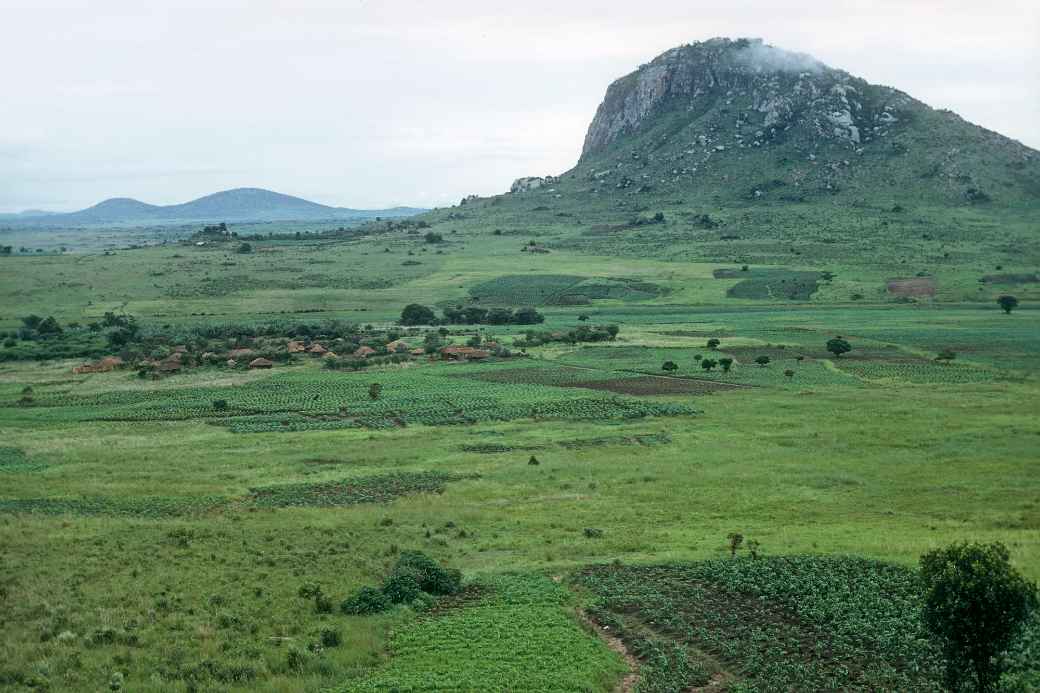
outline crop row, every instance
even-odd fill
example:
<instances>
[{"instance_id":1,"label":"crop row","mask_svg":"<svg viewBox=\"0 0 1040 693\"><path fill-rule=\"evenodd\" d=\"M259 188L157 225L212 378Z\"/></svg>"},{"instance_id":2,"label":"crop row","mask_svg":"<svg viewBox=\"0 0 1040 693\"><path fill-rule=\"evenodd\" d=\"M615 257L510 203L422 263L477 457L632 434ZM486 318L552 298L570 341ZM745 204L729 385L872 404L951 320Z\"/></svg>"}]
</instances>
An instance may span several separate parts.
<instances>
[{"instance_id":1,"label":"crop row","mask_svg":"<svg viewBox=\"0 0 1040 693\"><path fill-rule=\"evenodd\" d=\"M920 620L919 582L913 570L858 558L797 556L773 558L718 560L687 564L641 567L602 566L585 570L576 580L598 599L592 612L601 623L612 626L626 642L633 642L648 630L679 645L708 652L754 690L878 690L941 691L941 657L926 637Z\"/></svg>"}]
</instances>

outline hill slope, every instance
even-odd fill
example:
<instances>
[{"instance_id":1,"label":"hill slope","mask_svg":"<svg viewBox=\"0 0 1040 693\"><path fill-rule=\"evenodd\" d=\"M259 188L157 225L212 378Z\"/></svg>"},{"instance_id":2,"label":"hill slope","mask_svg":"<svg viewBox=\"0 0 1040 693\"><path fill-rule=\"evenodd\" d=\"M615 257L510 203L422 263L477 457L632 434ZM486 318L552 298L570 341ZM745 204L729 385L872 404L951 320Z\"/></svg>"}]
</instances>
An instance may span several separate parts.
<instances>
[{"instance_id":1,"label":"hill slope","mask_svg":"<svg viewBox=\"0 0 1040 693\"><path fill-rule=\"evenodd\" d=\"M113 198L81 211L65 214L52 214L36 217L20 216L19 223L42 225L117 224L193 221L219 222L336 220L359 219L381 216L393 217L407 216L424 210L402 207L384 210L360 210L327 206L296 197L258 188L240 188L215 193L186 203L164 206L150 205L130 198Z\"/></svg>"},{"instance_id":2,"label":"hill slope","mask_svg":"<svg viewBox=\"0 0 1040 693\"><path fill-rule=\"evenodd\" d=\"M872 84L806 56L767 46L758 40L714 39L670 50L610 85L585 137L583 152L575 167L558 176L519 178L509 193L488 198L469 197L456 207L434 211L421 218L457 234L519 236L548 250L700 262L775 265L810 270L837 269L845 265L868 267L879 276L904 277L945 272L962 277L991 273L998 264L1035 272L1040 256L1040 152L927 105L896 89ZM955 294L977 293L968 281ZM846 299L862 292L850 286Z\"/></svg>"}]
</instances>

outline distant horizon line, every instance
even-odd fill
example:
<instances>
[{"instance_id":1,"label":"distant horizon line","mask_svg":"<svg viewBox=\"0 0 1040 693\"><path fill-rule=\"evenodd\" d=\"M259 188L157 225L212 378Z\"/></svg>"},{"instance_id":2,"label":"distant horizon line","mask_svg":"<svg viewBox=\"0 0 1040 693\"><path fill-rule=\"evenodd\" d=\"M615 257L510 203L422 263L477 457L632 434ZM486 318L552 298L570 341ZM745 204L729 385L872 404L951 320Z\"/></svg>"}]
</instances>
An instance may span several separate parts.
<instances>
[{"instance_id":1,"label":"distant horizon line","mask_svg":"<svg viewBox=\"0 0 1040 693\"><path fill-rule=\"evenodd\" d=\"M189 204L215 195L240 191L255 191L274 194L297 199L309 203L342 210L373 211L408 209L430 210L437 206L427 206L415 204L400 203L387 206L377 206L369 207L334 204L328 204L304 197L267 188L252 186L238 186L203 194L184 201L161 204L146 202L138 198L124 195L106 197L86 206L62 210L56 209L47 209L37 206L29 206L18 209L9 208L0 210L0 216L42 216L78 213L110 201L130 201L153 207L168 207Z\"/></svg>"}]
</instances>

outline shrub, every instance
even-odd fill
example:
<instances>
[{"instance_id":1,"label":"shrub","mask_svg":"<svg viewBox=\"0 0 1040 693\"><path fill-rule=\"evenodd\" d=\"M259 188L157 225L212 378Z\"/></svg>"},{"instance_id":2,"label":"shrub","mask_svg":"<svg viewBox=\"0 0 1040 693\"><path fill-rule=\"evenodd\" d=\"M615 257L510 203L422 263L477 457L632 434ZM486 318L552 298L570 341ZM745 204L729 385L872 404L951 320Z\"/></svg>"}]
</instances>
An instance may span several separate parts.
<instances>
[{"instance_id":1,"label":"shrub","mask_svg":"<svg viewBox=\"0 0 1040 693\"><path fill-rule=\"evenodd\" d=\"M733 532L727 536L729 550L731 553L731 558L735 557L736 553L740 548L744 540L744 536L740 533Z\"/></svg>"},{"instance_id":2,"label":"shrub","mask_svg":"<svg viewBox=\"0 0 1040 693\"><path fill-rule=\"evenodd\" d=\"M841 336L837 336L827 341L826 346L826 350L834 354L836 358L852 350L851 344Z\"/></svg>"},{"instance_id":3,"label":"shrub","mask_svg":"<svg viewBox=\"0 0 1040 693\"><path fill-rule=\"evenodd\" d=\"M718 360L719 365L721 366L724 372L728 373L731 369L733 362L733 358L725 357Z\"/></svg>"},{"instance_id":4,"label":"shrub","mask_svg":"<svg viewBox=\"0 0 1040 693\"><path fill-rule=\"evenodd\" d=\"M769 364L771 360L769 356L761 355L755 358L755 363L763 367Z\"/></svg>"},{"instance_id":5,"label":"shrub","mask_svg":"<svg viewBox=\"0 0 1040 693\"><path fill-rule=\"evenodd\" d=\"M585 538L601 538L603 535L603 530L596 528L585 528L583 531Z\"/></svg>"},{"instance_id":6,"label":"shrub","mask_svg":"<svg viewBox=\"0 0 1040 693\"><path fill-rule=\"evenodd\" d=\"M340 631L336 629L327 628L320 631L320 642L322 647L329 648L338 647L342 642L342 637Z\"/></svg>"},{"instance_id":7,"label":"shrub","mask_svg":"<svg viewBox=\"0 0 1040 693\"><path fill-rule=\"evenodd\" d=\"M433 310L426 306L412 303L406 306L402 311L399 323L406 326L434 324L437 322L435 314Z\"/></svg>"},{"instance_id":8,"label":"shrub","mask_svg":"<svg viewBox=\"0 0 1040 693\"><path fill-rule=\"evenodd\" d=\"M1010 314L1014 308L1015 308L1019 305L1019 301L1015 296L1009 295L1001 295L997 300L998 305L1004 310L1006 314Z\"/></svg>"},{"instance_id":9,"label":"shrub","mask_svg":"<svg viewBox=\"0 0 1040 693\"><path fill-rule=\"evenodd\" d=\"M341 604L341 609L344 613L354 615L368 615L382 612L388 610L392 604L388 597L380 590L369 586L364 586Z\"/></svg>"},{"instance_id":10,"label":"shrub","mask_svg":"<svg viewBox=\"0 0 1040 693\"><path fill-rule=\"evenodd\" d=\"M785 374L783 375L789 379L791 379L795 375L795 371L790 369L786 369L783 374Z\"/></svg>"},{"instance_id":11,"label":"shrub","mask_svg":"<svg viewBox=\"0 0 1040 693\"><path fill-rule=\"evenodd\" d=\"M380 383L371 383L368 388L368 393L371 400L378 400L381 394L382 386Z\"/></svg>"},{"instance_id":12,"label":"shrub","mask_svg":"<svg viewBox=\"0 0 1040 693\"><path fill-rule=\"evenodd\" d=\"M672 372L678 369L678 366L674 362L669 360L670 361L665 361L662 365L662 370L669 372Z\"/></svg>"},{"instance_id":13,"label":"shrub","mask_svg":"<svg viewBox=\"0 0 1040 693\"><path fill-rule=\"evenodd\" d=\"M1007 548L1002 544L959 543L924 554L921 559L921 575L925 586L924 623L942 649L947 661L946 682L950 690L961 690L963 683L973 680L977 691L994 691L1004 666L1004 655L1038 604L1036 586L1026 580L1011 566Z\"/></svg>"},{"instance_id":14,"label":"shrub","mask_svg":"<svg viewBox=\"0 0 1040 693\"><path fill-rule=\"evenodd\" d=\"M720 340L716 338L711 338L707 340L706 346L709 350L713 350L717 349L720 344Z\"/></svg>"},{"instance_id":15,"label":"shrub","mask_svg":"<svg viewBox=\"0 0 1040 693\"><path fill-rule=\"evenodd\" d=\"M213 400L212 404L215 411L226 411L228 408L228 404L227 400L223 399L216 399L218 400Z\"/></svg>"},{"instance_id":16,"label":"shrub","mask_svg":"<svg viewBox=\"0 0 1040 693\"><path fill-rule=\"evenodd\" d=\"M461 586L461 573L456 570L444 568L423 553L416 551L404 551L401 555L394 569L393 573L405 573L413 575L422 591L435 595L448 595L457 593Z\"/></svg>"},{"instance_id":17,"label":"shrub","mask_svg":"<svg viewBox=\"0 0 1040 693\"><path fill-rule=\"evenodd\" d=\"M387 577L383 584L382 589L383 593L392 603L397 604L411 602L417 598L421 592L419 582L415 574L408 572L400 572L396 571Z\"/></svg>"}]
</instances>

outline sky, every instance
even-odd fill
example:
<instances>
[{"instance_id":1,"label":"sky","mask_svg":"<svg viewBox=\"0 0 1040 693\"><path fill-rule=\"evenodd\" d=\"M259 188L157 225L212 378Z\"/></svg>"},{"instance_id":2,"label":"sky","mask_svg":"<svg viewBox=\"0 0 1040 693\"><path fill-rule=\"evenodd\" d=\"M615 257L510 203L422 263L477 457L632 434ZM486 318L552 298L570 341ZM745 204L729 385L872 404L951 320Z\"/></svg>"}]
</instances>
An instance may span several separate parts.
<instances>
[{"instance_id":1,"label":"sky","mask_svg":"<svg viewBox=\"0 0 1040 693\"><path fill-rule=\"evenodd\" d=\"M609 0L436 0L220 2L0 0L0 213L34 209L71 212L110 197L132 197L154 204L172 204L233 187L264 187L331 205L360 208L447 205L468 194L502 193L517 176L558 174L576 163L586 129L609 83L672 47L717 36L758 37L778 47L806 53L867 80L898 88L934 107L950 108L969 120L1040 149L1040 1L874 0L781 3L771 0L613 2Z\"/></svg>"}]
</instances>

